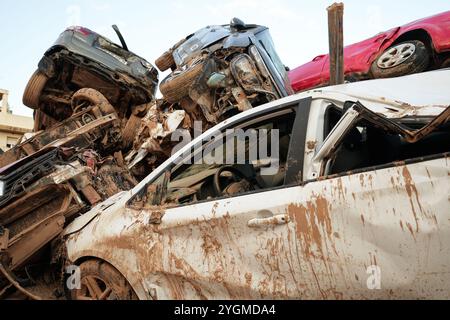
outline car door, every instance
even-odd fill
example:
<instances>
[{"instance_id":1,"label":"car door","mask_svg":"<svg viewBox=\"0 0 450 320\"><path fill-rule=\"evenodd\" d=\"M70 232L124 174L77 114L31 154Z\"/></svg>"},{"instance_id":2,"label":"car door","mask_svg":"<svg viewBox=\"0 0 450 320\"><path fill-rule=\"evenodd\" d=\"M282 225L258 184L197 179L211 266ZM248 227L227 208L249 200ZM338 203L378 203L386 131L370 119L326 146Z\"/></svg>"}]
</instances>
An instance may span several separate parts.
<instances>
[{"instance_id":1,"label":"car door","mask_svg":"<svg viewBox=\"0 0 450 320\"><path fill-rule=\"evenodd\" d=\"M296 256L295 249L291 247L293 243L293 226L290 222L286 207L289 199L293 197L284 187L286 172L279 169L276 174L282 172L282 180L277 176L266 175L259 189L224 197L211 197L201 200L177 200L182 203L165 208L157 228L162 250L161 273L149 275L147 283L158 284L159 289L158 298L195 299L229 299L282 298L297 296L298 288L295 280ZM305 122L308 117L296 115L297 104L281 111L263 115L249 120L252 124L244 127L248 129L258 128L262 120L264 127L274 119L281 117L276 127L289 123L289 141L284 140L284 133L280 133L280 150L279 157L280 167L288 165L285 154L294 146L302 145L295 138L305 136L298 132L306 130L306 126L298 126L297 118ZM178 193L171 192L166 199L180 194L180 181L194 180L194 175L187 174L191 171L198 175L208 176L210 169L192 170L194 164L182 170L182 178L178 179L178 169L172 171L168 190L178 188ZM183 196L190 195L190 186L182 189Z\"/></svg>"},{"instance_id":2,"label":"car door","mask_svg":"<svg viewBox=\"0 0 450 320\"><path fill-rule=\"evenodd\" d=\"M448 144L439 137L449 135L444 130L422 142L395 144L399 140L398 135L379 129L391 121L371 113L372 119L360 117L360 113L350 108L344 115L315 154L318 166L311 164L309 170L305 170L305 180L311 179L297 193L298 197L288 210L289 214L296 226L296 241L300 260L305 262L302 268L306 287L305 296L326 299L395 298L399 299L414 298L449 298L448 288L450 281L448 270L450 263L450 225L449 221L450 203L448 197L450 190L449 178L450 170L448 158ZM377 159L374 153L403 160L392 162L381 157ZM377 127L371 127L367 123L374 120ZM423 127L422 132L432 132L430 128ZM361 140L354 138L359 135Z\"/></svg>"}]
</instances>

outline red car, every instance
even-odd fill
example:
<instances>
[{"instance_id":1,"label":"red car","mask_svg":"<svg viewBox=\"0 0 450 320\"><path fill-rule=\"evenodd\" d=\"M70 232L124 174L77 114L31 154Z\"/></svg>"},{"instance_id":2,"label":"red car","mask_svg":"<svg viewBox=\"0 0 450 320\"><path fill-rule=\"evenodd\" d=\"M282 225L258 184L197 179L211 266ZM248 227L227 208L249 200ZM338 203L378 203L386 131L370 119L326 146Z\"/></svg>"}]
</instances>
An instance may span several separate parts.
<instances>
[{"instance_id":1,"label":"red car","mask_svg":"<svg viewBox=\"0 0 450 320\"><path fill-rule=\"evenodd\" d=\"M371 38L344 48L344 73L347 81L354 81L374 78L393 77L425 71L425 70L450 66L450 10L433 16L415 21L379 34ZM289 72L289 77L293 88L296 92L321 86L327 85L330 79L329 66L329 55L321 55L316 57L311 61Z\"/></svg>"}]
</instances>

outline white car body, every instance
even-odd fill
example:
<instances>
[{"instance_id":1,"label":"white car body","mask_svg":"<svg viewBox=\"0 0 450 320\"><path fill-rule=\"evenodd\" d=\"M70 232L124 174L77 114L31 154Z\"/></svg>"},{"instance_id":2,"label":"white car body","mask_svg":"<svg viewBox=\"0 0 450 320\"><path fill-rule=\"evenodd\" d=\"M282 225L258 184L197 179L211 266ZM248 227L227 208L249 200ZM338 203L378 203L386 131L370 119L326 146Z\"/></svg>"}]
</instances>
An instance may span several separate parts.
<instances>
[{"instance_id":1,"label":"white car body","mask_svg":"<svg viewBox=\"0 0 450 320\"><path fill-rule=\"evenodd\" d=\"M89 258L102 259L114 266L129 282L140 299L359 299L450 298L450 157L448 153L416 160L399 162L356 172L322 177L323 157L344 133L343 120L325 141L323 134L325 108L331 103L342 109L346 101L358 101L369 110L389 119L417 116L436 117L449 112L450 98L450 70L441 70L397 78L366 81L318 89L288 97L239 114L221 123L192 142L196 144L213 132L268 111L275 113L281 106L311 99L304 145L304 156L301 183L181 206L157 207L139 210L126 204L134 195L157 177L190 146L180 150L130 191L118 194L77 219L66 228L64 235L68 261L74 264Z\"/></svg>"}]
</instances>

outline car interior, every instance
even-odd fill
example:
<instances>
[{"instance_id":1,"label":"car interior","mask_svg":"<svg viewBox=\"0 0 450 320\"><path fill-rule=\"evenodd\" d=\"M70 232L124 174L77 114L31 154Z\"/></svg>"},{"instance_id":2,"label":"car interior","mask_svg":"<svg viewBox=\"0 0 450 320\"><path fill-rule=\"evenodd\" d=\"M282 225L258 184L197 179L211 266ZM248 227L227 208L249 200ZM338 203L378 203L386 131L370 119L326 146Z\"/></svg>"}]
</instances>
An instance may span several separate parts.
<instances>
[{"instance_id":1,"label":"car interior","mask_svg":"<svg viewBox=\"0 0 450 320\"><path fill-rule=\"evenodd\" d=\"M324 175L336 174L359 169L383 165L393 162L444 153L450 151L450 123L446 123L438 128L415 143L410 143L400 134L396 132L390 132L373 124L372 122L362 119L351 129L347 133L331 158L331 163ZM411 131L419 129L429 123L430 118L408 123L408 118L403 118L396 121L406 128ZM328 134L337 122L339 118L339 111L335 108L329 108L327 120L325 127L325 133Z\"/></svg>"},{"instance_id":2,"label":"car interior","mask_svg":"<svg viewBox=\"0 0 450 320\"><path fill-rule=\"evenodd\" d=\"M283 185L284 181L287 158L295 116L291 113L279 117L261 122L243 129L240 133L253 133L253 140L249 135L242 139L237 130L221 139L208 142L202 147L203 159L208 159L212 157L219 161L212 163L202 163L184 164L172 170L165 203L183 204L239 194L247 191L267 189ZM274 129L279 133L279 145L273 147L277 154L270 154L273 142L271 138ZM272 166L277 166L276 173L268 174L262 169ZM261 150L263 143L266 143L266 150Z\"/></svg>"}]
</instances>

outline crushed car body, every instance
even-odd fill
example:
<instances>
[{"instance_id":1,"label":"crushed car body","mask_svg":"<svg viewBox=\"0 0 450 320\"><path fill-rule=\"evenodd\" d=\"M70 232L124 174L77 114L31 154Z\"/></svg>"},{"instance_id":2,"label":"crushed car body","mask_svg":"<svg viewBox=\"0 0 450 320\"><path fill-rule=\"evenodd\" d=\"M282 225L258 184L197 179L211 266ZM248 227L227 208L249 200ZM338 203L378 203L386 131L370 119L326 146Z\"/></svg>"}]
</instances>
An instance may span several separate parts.
<instances>
[{"instance_id":1,"label":"crushed car body","mask_svg":"<svg viewBox=\"0 0 450 320\"><path fill-rule=\"evenodd\" d=\"M149 104L146 115L142 119L139 130L134 131L135 137L132 149L126 157L127 166L138 176L143 177L147 175L171 155L171 151L177 141L171 141L173 131L182 129L186 135L194 136L195 122L201 122L201 130L206 130L235 114L289 95L293 93L285 67L276 51L268 27L251 24L246 24L235 17L228 25L213 25L201 29L181 40L156 60L155 64L162 71L171 70L170 74L160 82L160 90L164 98Z\"/></svg>"},{"instance_id":2,"label":"crushed car body","mask_svg":"<svg viewBox=\"0 0 450 320\"><path fill-rule=\"evenodd\" d=\"M220 25L208 26L188 36L160 57L155 64L163 71L172 68L171 74L161 81L160 88L165 100L172 103L179 102L182 108L188 112L193 119L204 120L207 124L214 125L235 113L250 109L255 106L287 96L292 93L286 69L275 50L273 42L267 27L244 23L235 17L228 25Z\"/></svg>"},{"instance_id":3,"label":"crushed car body","mask_svg":"<svg viewBox=\"0 0 450 320\"><path fill-rule=\"evenodd\" d=\"M63 230L65 225L79 215L87 211L94 205L121 191L130 189L138 183L124 165L120 150L122 143L122 132L120 119L114 108L103 95L92 89L81 89L74 94L74 100L80 94L96 97L72 116L43 131L36 132L27 140L0 155L1 168L0 173L0 224L2 231L2 248L0 252L0 262L5 270L13 271L25 267L40 256L48 255L48 246Z\"/></svg>"},{"instance_id":4,"label":"crushed car body","mask_svg":"<svg viewBox=\"0 0 450 320\"><path fill-rule=\"evenodd\" d=\"M450 70L440 70L391 79L373 80L313 90L275 101L239 114L215 126L178 151L131 190L118 193L71 223L64 231L64 251L67 255L67 265L78 265L81 270L81 289L72 290L72 297L78 299L106 298L175 299L362 299L449 298L450 230L449 218L450 168L450 96L445 88L450 78ZM268 128L279 132L278 171L268 174L261 171L269 158L259 157L243 164L212 164L180 162L181 158L190 158L201 152L208 154L212 136L234 129L224 137L216 150L235 138L235 130L259 130L258 140L265 139ZM247 141L244 151L249 154L254 145ZM108 272L96 272L103 265L109 266ZM88 279L93 276L99 281L93 284ZM107 283L120 283L119 289Z\"/></svg>"}]
</instances>

